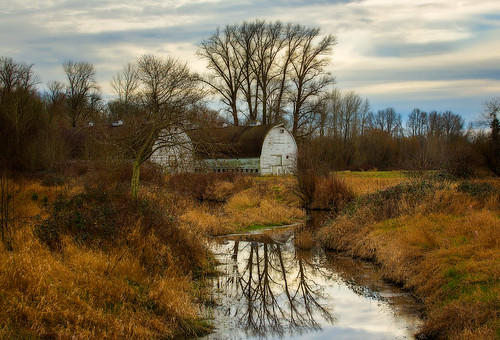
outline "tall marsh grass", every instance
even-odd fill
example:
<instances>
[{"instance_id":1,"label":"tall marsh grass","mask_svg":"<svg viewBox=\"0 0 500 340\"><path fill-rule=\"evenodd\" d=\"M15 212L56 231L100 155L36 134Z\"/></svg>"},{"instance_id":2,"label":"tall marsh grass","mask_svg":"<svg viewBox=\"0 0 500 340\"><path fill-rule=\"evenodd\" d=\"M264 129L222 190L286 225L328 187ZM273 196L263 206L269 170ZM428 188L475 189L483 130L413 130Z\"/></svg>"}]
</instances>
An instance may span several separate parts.
<instances>
[{"instance_id":1,"label":"tall marsh grass","mask_svg":"<svg viewBox=\"0 0 500 340\"><path fill-rule=\"evenodd\" d=\"M326 248L373 260L381 264L385 277L414 291L427 305L427 319L421 332L422 336L455 339L495 339L500 331L500 244L500 181L487 184L421 182L403 184L361 197L350 203L342 213L319 232L317 239Z\"/></svg>"},{"instance_id":2,"label":"tall marsh grass","mask_svg":"<svg viewBox=\"0 0 500 340\"><path fill-rule=\"evenodd\" d=\"M211 207L205 206L196 206L188 210L181 216L181 220L192 228L200 231L206 235L218 235L241 231L251 226L280 225L289 224L301 220L305 217L305 213L299 206L299 202L290 188L290 180L286 178L278 178L262 179L247 177L252 182L239 187L239 192L233 187L234 194L224 196L226 202L221 205ZM222 181L213 185L212 192L219 192L228 187L226 181Z\"/></svg>"},{"instance_id":3,"label":"tall marsh grass","mask_svg":"<svg viewBox=\"0 0 500 340\"><path fill-rule=\"evenodd\" d=\"M175 201L170 193L145 189L148 199L132 202L125 187L110 183L84 182L95 177L95 173L79 183L65 182L60 185L41 186L38 180L16 179L16 185L21 188L17 200L18 208L14 222L13 248L0 247L0 338L136 338L143 339L198 335L210 329L198 319L198 306L194 303L193 277L209 265L209 255L200 234L178 222L176 207L161 204L166 201ZM98 190L99 186L107 184L105 190Z\"/></svg>"}]
</instances>

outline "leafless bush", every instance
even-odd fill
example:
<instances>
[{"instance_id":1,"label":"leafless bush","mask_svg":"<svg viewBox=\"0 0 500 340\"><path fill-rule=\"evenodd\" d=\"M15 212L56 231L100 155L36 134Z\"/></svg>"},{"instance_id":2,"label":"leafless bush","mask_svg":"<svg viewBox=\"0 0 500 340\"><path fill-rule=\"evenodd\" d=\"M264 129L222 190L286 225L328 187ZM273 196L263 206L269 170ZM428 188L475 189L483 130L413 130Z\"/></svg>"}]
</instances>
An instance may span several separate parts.
<instances>
[{"instance_id":1,"label":"leafless bush","mask_svg":"<svg viewBox=\"0 0 500 340\"><path fill-rule=\"evenodd\" d=\"M7 176L3 170L0 170L0 232L1 240L4 245L8 250L12 250L13 230L14 200L14 194L11 181Z\"/></svg>"},{"instance_id":2,"label":"leafless bush","mask_svg":"<svg viewBox=\"0 0 500 340\"><path fill-rule=\"evenodd\" d=\"M311 209L340 211L345 205L348 202L354 198L354 193L340 178L329 172L330 165L325 160L320 153L314 151L310 145L306 145L300 150L298 160L296 176L297 178L297 188L296 193L301 199L304 206Z\"/></svg>"}]
</instances>

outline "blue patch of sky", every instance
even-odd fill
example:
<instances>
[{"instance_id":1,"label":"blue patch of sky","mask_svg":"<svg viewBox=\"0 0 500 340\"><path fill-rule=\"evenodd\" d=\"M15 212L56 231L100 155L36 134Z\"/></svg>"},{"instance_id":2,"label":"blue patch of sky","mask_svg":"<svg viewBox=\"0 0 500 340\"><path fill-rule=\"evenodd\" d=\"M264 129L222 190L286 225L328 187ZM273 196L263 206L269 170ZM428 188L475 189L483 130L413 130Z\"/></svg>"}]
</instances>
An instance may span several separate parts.
<instances>
[{"instance_id":1,"label":"blue patch of sky","mask_svg":"<svg viewBox=\"0 0 500 340\"><path fill-rule=\"evenodd\" d=\"M500 22L500 13L486 13L481 15L481 18L485 20L489 20L497 22L497 23Z\"/></svg>"},{"instance_id":2,"label":"blue patch of sky","mask_svg":"<svg viewBox=\"0 0 500 340\"><path fill-rule=\"evenodd\" d=\"M500 80L500 63L495 62L495 59L490 61L471 65L472 64L454 63L451 61L447 66L431 66L417 69L415 68L389 70L383 69L378 70L370 69L359 69L355 72L349 72L348 77L350 81L357 81L367 83L371 80L377 83L383 82L412 81L428 81L477 79ZM343 76L342 70L339 70L339 74ZM334 69L333 74L337 73Z\"/></svg>"},{"instance_id":3,"label":"blue patch of sky","mask_svg":"<svg viewBox=\"0 0 500 340\"><path fill-rule=\"evenodd\" d=\"M377 96L372 96L368 98L371 105L371 111L374 112L390 107L394 108L397 112L401 114L403 121L406 121L409 114L414 108L418 108L425 112L429 112L434 110L439 112L450 111L463 117L467 123L473 122L479 119L483 102L488 98L478 98L477 96L445 97L437 98L435 99L406 96L399 98L396 96L389 94L385 95Z\"/></svg>"},{"instance_id":4,"label":"blue patch of sky","mask_svg":"<svg viewBox=\"0 0 500 340\"><path fill-rule=\"evenodd\" d=\"M74 44L76 41L80 46L84 44L99 45L105 46L110 44L131 43L136 42L142 45L148 42L157 44L173 42L173 43L190 42L197 42L202 34L206 33L205 29L198 30L197 28L180 26L172 26L163 28L141 29L115 31L111 31L95 33L61 34L41 38L37 36L26 40L32 46L40 46L60 44Z\"/></svg>"},{"instance_id":5,"label":"blue patch of sky","mask_svg":"<svg viewBox=\"0 0 500 340\"><path fill-rule=\"evenodd\" d=\"M437 43L418 44L398 43L387 43L377 44L373 51L373 56L378 57L393 57L404 58L411 57L426 56L446 53L457 49L456 43L446 42L441 42Z\"/></svg>"}]
</instances>

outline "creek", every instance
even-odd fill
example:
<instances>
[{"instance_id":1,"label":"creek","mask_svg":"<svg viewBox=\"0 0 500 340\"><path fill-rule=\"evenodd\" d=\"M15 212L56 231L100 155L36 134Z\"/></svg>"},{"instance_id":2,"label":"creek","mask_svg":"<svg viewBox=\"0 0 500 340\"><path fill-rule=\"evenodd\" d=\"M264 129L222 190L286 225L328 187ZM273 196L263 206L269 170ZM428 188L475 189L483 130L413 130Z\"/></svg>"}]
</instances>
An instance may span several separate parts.
<instances>
[{"instance_id":1,"label":"creek","mask_svg":"<svg viewBox=\"0 0 500 340\"><path fill-rule=\"evenodd\" d=\"M294 247L294 233L292 227L215 238L211 242L211 248L217 259L219 275L212 279L211 299L217 303L203 311L211 320L216 330L203 339L386 339L412 339L421 322L422 306L408 293L395 286L384 281L378 267L371 263L336 254L325 252L320 249L302 250Z\"/></svg>"}]
</instances>

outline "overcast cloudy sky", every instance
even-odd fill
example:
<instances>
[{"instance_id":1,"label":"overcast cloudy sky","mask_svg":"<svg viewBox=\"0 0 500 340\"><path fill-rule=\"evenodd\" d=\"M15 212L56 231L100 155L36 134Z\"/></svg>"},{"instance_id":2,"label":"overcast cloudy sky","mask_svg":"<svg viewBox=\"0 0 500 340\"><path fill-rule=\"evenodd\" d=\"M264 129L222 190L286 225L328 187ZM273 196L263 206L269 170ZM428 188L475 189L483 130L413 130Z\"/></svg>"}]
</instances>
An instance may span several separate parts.
<instances>
[{"instance_id":1,"label":"overcast cloudy sky","mask_svg":"<svg viewBox=\"0 0 500 340\"><path fill-rule=\"evenodd\" d=\"M188 61L194 70L203 72L204 62L196 59L195 52L198 44L219 26L258 19L278 20L320 27L324 34L335 34L338 40L330 70L337 78L337 86L342 89L351 89L369 100L374 111L391 106L405 116L416 106L424 110L451 110L470 121L476 119L486 99L500 96L500 0L494 0L274 0L118 0L0 0L0 55L33 64L43 83L52 80L65 80L61 64L67 60L86 61L95 65L99 82L105 96L113 95L108 81L126 63L143 54L171 55Z\"/></svg>"}]
</instances>

